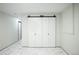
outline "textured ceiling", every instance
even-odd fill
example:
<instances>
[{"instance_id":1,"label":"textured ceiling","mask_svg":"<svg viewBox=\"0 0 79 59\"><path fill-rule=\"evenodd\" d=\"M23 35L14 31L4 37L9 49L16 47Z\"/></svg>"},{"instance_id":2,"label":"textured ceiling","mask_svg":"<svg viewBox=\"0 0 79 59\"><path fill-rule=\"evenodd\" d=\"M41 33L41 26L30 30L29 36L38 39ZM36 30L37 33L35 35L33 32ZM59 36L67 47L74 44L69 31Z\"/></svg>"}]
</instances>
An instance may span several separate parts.
<instances>
[{"instance_id":1,"label":"textured ceiling","mask_svg":"<svg viewBox=\"0 0 79 59\"><path fill-rule=\"evenodd\" d=\"M69 5L71 4L67 3L0 3L0 11L2 11L12 15L16 15L17 16L26 14L30 14L33 13L31 14L36 13L59 13L60 12Z\"/></svg>"}]
</instances>

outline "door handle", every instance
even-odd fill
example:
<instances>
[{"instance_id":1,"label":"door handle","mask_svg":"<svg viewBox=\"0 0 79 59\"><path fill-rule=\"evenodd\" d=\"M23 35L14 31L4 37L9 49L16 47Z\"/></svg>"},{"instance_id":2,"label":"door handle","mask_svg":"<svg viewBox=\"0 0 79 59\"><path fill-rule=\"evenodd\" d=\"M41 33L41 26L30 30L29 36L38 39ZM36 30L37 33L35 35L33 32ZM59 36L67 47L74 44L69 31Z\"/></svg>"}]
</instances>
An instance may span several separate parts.
<instances>
[{"instance_id":1,"label":"door handle","mask_svg":"<svg viewBox=\"0 0 79 59\"><path fill-rule=\"evenodd\" d=\"M48 35L50 35L49 32Z\"/></svg>"},{"instance_id":2,"label":"door handle","mask_svg":"<svg viewBox=\"0 0 79 59\"><path fill-rule=\"evenodd\" d=\"M35 37L37 34L38 33L34 33Z\"/></svg>"}]
</instances>

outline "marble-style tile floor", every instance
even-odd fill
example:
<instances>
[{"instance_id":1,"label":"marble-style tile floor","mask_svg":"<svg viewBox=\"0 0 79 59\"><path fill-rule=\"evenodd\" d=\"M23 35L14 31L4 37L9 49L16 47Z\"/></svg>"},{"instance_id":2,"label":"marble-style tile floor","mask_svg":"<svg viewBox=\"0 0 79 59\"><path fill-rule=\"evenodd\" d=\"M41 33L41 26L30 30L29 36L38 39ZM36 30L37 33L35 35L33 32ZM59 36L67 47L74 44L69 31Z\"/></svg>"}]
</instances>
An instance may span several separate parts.
<instances>
[{"instance_id":1,"label":"marble-style tile floor","mask_svg":"<svg viewBox=\"0 0 79 59\"><path fill-rule=\"evenodd\" d=\"M1 52L0 50L0 55L68 55L60 48L29 48L21 46L21 42L20 41L12 45L7 48L2 50Z\"/></svg>"}]
</instances>

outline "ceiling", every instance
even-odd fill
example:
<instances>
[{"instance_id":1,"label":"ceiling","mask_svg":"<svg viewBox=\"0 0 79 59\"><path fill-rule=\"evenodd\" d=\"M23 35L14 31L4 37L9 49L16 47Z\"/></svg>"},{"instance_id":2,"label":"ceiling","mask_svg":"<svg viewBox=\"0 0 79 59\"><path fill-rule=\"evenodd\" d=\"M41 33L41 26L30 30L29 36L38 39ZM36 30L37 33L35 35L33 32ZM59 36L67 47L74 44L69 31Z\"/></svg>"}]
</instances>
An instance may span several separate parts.
<instances>
[{"instance_id":1,"label":"ceiling","mask_svg":"<svg viewBox=\"0 0 79 59\"><path fill-rule=\"evenodd\" d=\"M12 15L16 15L16 16L28 14L35 13L59 13L60 12L69 5L71 4L68 3L0 3L0 11L5 12Z\"/></svg>"}]
</instances>

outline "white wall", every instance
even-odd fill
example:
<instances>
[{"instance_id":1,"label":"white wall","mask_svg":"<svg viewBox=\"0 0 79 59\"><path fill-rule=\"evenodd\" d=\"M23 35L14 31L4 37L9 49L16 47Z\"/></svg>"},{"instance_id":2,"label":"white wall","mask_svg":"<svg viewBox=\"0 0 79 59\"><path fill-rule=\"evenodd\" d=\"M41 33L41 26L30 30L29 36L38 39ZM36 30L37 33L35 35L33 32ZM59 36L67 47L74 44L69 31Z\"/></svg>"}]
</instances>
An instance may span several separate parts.
<instances>
[{"instance_id":1,"label":"white wall","mask_svg":"<svg viewBox=\"0 0 79 59\"><path fill-rule=\"evenodd\" d=\"M6 13L0 12L0 50L8 46L18 40L18 19L7 14Z\"/></svg>"},{"instance_id":2,"label":"white wall","mask_svg":"<svg viewBox=\"0 0 79 59\"><path fill-rule=\"evenodd\" d=\"M73 44L74 48L74 50L73 48L71 52L73 53L71 54L78 54L79 56L79 4L74 4L74 41L73 39L74 45Z\"/></svg>"},{"instance_id":3,"label":"white wall","mask_svg":"<svg viewBox=\"0 0 79 59\"><path fill-rule=\"evenodd\" d=\"M61 36L61 46L64 50L70 54L79 54L79 35L78 37L79 33L79 4L77 5L75 4L74 6L73 4L69 6L62 12L62 16L61 23L62 21L60 28L61 26L61 34L60 32Z\"/></svg>"},{"instance_id":4,"label":"white wall","mask_svg":"<svg viewBox=\"0 0 79 59\"><path fill-rule=\"evenodd\" d=\"M26 16L26 19L22 20L22 44L21 42L22 46L28 46L28 20Z\"/></svg>"}]
</instances>

